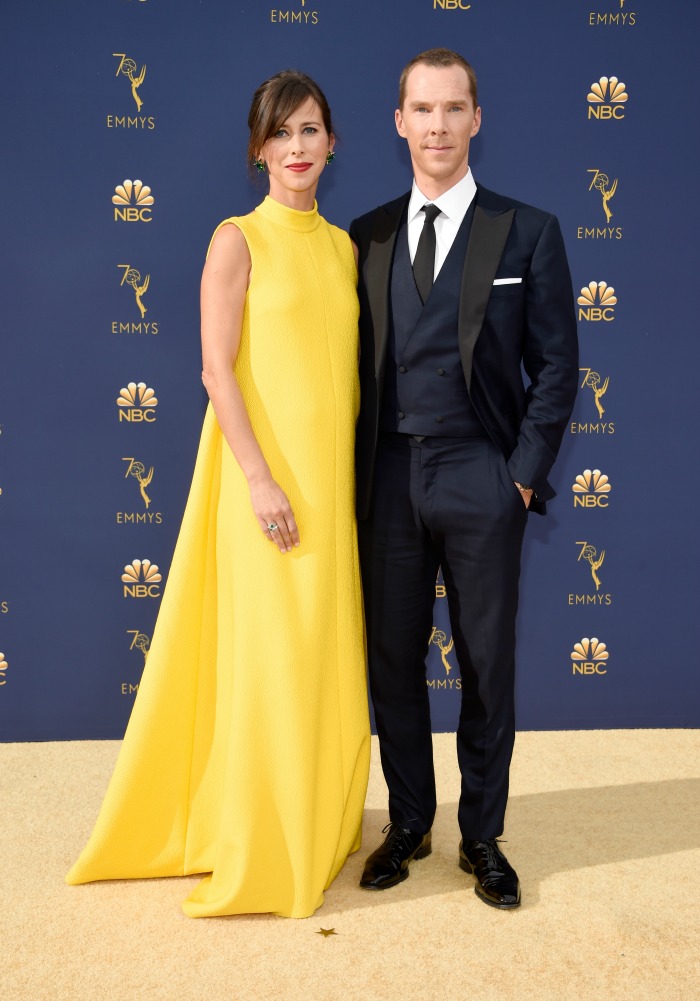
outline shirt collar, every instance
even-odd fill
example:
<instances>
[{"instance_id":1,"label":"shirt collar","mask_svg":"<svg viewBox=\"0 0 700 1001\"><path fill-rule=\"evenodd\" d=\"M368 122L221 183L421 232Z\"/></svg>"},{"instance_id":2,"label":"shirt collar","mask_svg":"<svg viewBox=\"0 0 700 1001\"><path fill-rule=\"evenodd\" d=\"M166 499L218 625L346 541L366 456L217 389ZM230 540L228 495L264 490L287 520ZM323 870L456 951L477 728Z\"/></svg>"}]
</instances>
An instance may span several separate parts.
<instances>
[{"instance_id":1,"label":"shirt collar","mask_svg":"<svg viewBox=\"0 0 700 1001\"><path fill-rule=\"evenodd\" d=\"M467 175L437 198L432 200L426 197L419 189L414 179L408 207L408 220L409 224L421 212L426 202L432 202L450 219L462 219L476 193L476 186L471 169L468 168Z\"/></svg>"}]
</instances>

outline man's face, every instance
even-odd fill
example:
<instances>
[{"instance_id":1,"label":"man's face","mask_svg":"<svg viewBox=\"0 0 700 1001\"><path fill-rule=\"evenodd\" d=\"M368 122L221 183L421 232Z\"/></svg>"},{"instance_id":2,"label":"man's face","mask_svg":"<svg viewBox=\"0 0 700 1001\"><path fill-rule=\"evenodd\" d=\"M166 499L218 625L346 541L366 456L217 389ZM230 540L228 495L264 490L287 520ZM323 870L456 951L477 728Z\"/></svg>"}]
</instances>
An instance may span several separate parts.
<instances>
[{"instance_id":1,"label":"man's face","mask_svg":"<svg viewBox=\"0 0 700 1001\"><path fill-rule=\"evenodd\" d=\"M408 141L416 182L426 195L437 197L464 177L468 168L468 155L470 140L479 131L482 109L474 107L468 76L463 66L433 67L418 63L410 72L407 79L404 105L395 112L397 132Z\"/></svg>"}]
</instances>

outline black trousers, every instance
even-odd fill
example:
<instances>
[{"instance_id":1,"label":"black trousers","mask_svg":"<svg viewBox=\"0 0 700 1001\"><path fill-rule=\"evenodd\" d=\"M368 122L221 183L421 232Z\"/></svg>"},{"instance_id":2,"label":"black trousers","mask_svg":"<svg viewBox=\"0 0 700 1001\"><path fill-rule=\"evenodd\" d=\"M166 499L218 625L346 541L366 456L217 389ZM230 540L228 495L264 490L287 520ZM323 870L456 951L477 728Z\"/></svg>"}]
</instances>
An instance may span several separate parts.
<instances>
[{"instance_id":1,"label":"black trousers","mask_svg":"<svg viewBox=\"0 0 700 1001\"><path fill-rule=\"evenodd\" d=\"M421 442L402 434L380 434L370 516L358 526L367 629L370 685L380 743L382 764L389 791L389 819L422 834L430 830L436 807L431 725L425 661L431 633L437 570L442 566L456 654L462 678L462 702L456 742L462 785L457 819L464 840L495 838L502 833L508 792L508 777L514 739L514 649L521 548L527 512L520 493L509 476L503 455L488 438L426 438Z\"/></svg>"}]
</instances>

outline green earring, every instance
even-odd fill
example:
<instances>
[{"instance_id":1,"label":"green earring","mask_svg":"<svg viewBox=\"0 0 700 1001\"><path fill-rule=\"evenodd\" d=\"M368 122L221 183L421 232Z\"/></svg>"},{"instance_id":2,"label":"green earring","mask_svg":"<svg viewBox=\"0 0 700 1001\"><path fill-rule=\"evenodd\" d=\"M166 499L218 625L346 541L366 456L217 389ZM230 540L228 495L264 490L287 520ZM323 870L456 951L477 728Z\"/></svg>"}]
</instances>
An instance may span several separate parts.
<instances>
[{"instance_id":1,"label":"green earring","mask_svg":"<svg viewBox=\"0 0 700 1001\"><path fill-rule=\"evenodd\" d=\"M334 152L329 150L328 154L327 154L325 162L326 162L326 165L330 165L334 160L335 158L335 154Z\"/></svg>"},{"instance_id":2,"label":"green earring","mask_svg":"<svg viewBox=\"0 0 700 1001\"><path fill-rule=\"evenodd\" d=\"M264 172L265 168L265 164L261 157L253 160L253 165L257 168L258 172Z\"/></svg>"}]
</instances>

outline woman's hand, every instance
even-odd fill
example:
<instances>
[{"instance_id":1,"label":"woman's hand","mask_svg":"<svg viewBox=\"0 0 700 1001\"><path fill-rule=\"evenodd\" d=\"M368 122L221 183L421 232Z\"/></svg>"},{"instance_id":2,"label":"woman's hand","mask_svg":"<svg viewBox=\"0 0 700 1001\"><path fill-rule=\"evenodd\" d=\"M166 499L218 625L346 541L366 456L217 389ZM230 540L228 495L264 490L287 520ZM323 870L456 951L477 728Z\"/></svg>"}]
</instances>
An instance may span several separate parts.
<instances>
[{"instance_id":1,"label":"woman's hand","mask_svg":"<svg viewBox=\"0 0 700 1001\"><path fill-rule=\"evenodd\" d=\"M288 498L277 482L271 476L249 482L251 502L253 510L261 528L268 539L277 545L281 553L289 552L300 545L299 533Z\"/></svg>"}]
</instances>

